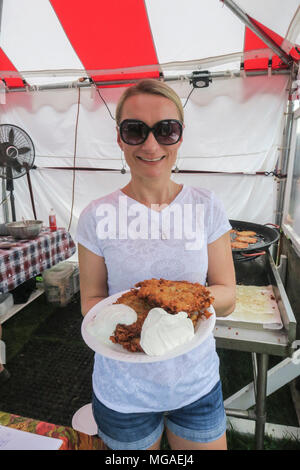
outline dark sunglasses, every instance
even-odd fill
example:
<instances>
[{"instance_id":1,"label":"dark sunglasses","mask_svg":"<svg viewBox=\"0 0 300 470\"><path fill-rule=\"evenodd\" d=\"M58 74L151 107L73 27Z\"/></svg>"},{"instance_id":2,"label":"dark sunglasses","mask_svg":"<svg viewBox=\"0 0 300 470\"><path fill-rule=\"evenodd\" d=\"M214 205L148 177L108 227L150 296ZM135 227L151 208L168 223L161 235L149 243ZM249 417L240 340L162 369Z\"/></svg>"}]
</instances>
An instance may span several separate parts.
<instances>
[{"instance_id":1,"label":"dark sunglasses","mask_svg":"<svg viewBox=\"0 0 300 470\"><path fill-rule=\"evenodd\" d=\"M152 132L159 144L164 145L172 145L178 143L182 135L183 125L180 121L172 119L167 119L157 122L152 128L142 121L134 119L127 119L122 121L119 127L121 139L128 145L139 145L145 142L150 132Z\"/></svg>"}]
</instances>

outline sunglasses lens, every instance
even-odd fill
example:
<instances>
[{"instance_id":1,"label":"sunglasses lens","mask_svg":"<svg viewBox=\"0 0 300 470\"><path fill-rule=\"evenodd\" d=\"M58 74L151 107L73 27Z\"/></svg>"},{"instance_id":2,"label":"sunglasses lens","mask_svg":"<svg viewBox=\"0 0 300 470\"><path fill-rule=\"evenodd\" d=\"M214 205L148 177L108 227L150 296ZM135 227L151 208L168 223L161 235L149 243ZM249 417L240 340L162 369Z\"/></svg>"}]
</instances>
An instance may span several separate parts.
<instances>
[{"instance_id":1,"label":"sunglasses lens","mask_svg":"<svg viewBox=\"0 0 300 470\"><path fill-rule=\"evenodd\" d=\"M146 139L147 133L147 128L145 124L143 122L139 121L134 121L126 120L121 123L120 129L121 135L121 136L124 142L130 145L137 145L141 143Z\"/></svg>"},{"instance_id":2,"label":"sunglasses lens","mask_svg":"<svg viewBox=\"0 0 300 470\"><path fill-rule=\"evenodd\" d=\"M156 124L154 133L157 140L160 144L165 145L171 145L177 143L180 139L182 132L182 126L180 122L173 120L163 120Z\"/></svg>"},{"instance_id":3,"label":"sunglasses lens","mask_svg":"<svg viewBox=\"0 0 300 470\"><path fill-rule=\"evenodd\" d=\"M175 120L169 119L160 121L156 123L153 129L149 128L144 122L137 120L133 120L128 119L123 121L120 125L120 132L122 140L127 144L132 145L138 145L144 143L148 136L150 131L152 131L158 143L162 145L171 145L176 143L180 140L182 133L182 126L181 122Z\"/></svg>"}]
</instances>

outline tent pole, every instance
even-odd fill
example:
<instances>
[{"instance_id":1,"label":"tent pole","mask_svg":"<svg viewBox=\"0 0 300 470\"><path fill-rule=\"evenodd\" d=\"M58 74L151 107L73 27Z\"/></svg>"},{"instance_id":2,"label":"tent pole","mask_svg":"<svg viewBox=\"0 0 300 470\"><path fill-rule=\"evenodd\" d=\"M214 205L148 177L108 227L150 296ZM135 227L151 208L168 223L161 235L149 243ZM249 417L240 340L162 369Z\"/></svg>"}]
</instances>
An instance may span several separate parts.
<instances>
[{"instance_id":1,"label":"tent pole","mask_svg":"<svg viewBox=\"0 0 300 470\"><path fill-rule=\"evenodd\" d=\"M290 67L293 63L293 59L278 46L260 27L256 25L246 13L232 0L221 0L235 15L265 43L269 48L275 52L284 63Z\"/></svg>"},{"instance_id":2,"label":"tent pole","mask_svg":"<svg viewBox=\"0 0 300 470\"><path fill-rule=\"evenodd\" d=\"M284 136L282 145L283 151L283 156L280 167L277 171L284 175L288 174L287 173L288 165L290 154L290 148L292 133L293 122L294 112L294 106L293 101L289 95L289 98L286 114L286 120L284 130ZM275 224L281 226L282 222L284 202L285 191L286 185L286 179L279 179L279 189L277 203Z\"/></svg>"},{"instance_id":3,"label":"tent pole","mask_svg":"<svg viewBox=\"0 0 300 470\"><path fill-rule=\"evenodd\" d=\"M219 79L239 78L245 75L239 70L233 71L227 71L213 72L209 72L208 77L214 80ZM264 76L269 74L269 70L246 70L246 77ZM291 71L288 69L272 69L272 75L290 75ZM164 81L173 81L178 80L183 76L179 74L177 75L169 75L166 77L164 77ZM192 79L193 75L192 73L187 75L183 75L188 79ZM197 71L197 77L201 79L201 71ZM207 77L207 73L203 74Z\"/></svg>"},{"instance_id":4,"label":"tent pole","mask_svg":"<svg viewBox=\"0 0 300 470\"><path fill-rule=\"evenodd\" d=\"M131 83L136 83L138 79L132 80L123 80L103 81L99 81L92 83L90 81L80 82L79 81L44 85L38 86L37 85L31 86L26 86L26 89L19 87L12 87L6 90L9 92L30 92L47 91L61 89L66 89L89 88L94 85L98 86L125 85ZM237 71L214 72L210 72L208 76L213 79L232 78L238 78L242 76L242 72L235 70ZM193 74L185 74L179 73L175 75L163 77L163 81L176 81L182 79L182 77L187 80L192 79ZM257 76L268 75L268 70L253 70L246 73L247 77L252 77ZM272 75L288 75L292 72L287 69L280 69L276 70L272 70ZM201 77L201 71L197 75ZM205 76L207 77L207 72Z\"/></svg>"}]
</instances>

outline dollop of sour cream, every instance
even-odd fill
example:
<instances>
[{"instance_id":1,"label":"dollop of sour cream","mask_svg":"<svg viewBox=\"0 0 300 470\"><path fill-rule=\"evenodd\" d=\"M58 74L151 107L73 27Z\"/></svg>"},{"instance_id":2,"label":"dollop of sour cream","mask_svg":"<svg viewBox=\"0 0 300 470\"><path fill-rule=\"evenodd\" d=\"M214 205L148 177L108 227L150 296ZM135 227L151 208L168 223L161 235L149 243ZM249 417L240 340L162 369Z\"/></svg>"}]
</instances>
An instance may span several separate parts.
<instances>
[{"instance_id":1,"label":"dollop of sour cream","mask_svg":"<svg viewBox=\"0 0 300 470\"><path fill-rule=\"evenodd\" d=\"M100 342L108 345L112 345L110 338L113 334L118 323L129 325L137 321L137 314L134 309L126 305L122 304L112 304L114 305L109 305L101 309L101 314L97 315L87 324L86 329L89 334L96 337L96 339Z\"/></svg>"},{"instance_id":2,"label":"dollop of sour cream","mask_svg":"<svg viewBox=\"0 0 300 470\"><path fill-rule=\"evenodd\" d=\"M170 314L163 309L157 307L150 310L146 318L142 327L140 344L146 354L152 356L158 356L163 355L178 346L182 345L191 340L194 336L194 328L192 320L189 319L186 312L180 312L176 314Z\"/></svg>"}]
</instances>

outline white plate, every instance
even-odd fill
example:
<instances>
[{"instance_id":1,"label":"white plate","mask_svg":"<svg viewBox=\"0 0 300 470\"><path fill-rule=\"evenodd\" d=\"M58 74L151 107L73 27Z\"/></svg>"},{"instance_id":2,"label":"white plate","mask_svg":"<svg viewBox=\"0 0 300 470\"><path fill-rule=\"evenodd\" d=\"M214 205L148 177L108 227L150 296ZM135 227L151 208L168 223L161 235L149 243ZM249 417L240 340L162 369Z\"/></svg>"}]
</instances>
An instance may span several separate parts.
<instances>
[{"instance_id":1,"label":"white plate","mask_svg":"<svg viewBox=\"0 0 300 470\"><path fill-rule=\"evenodd\" d=\"M93 415L92 408L92 404L90 403L85 405L75 412L72 418L72 428L78 431L83 432L86 434L93 436L98 434L98 428Z\"/></svg>"},{"instance_id":2,"label":"white plate","mask_svg":"<svg viewBox=\"0 0 300 470\"><path fill-rule=\"evenodd\" d=\"M148 363L162 361L173 358L186 353L190 351L202 343L209 335L213 330L215 325L216 319L214 308L211 305L208 311L213 314L208 318L201 318L199 319L195 328L195 334L192 340L185 344L177 347L171 350L167 353L161 356L150 356L140 352L131 352L127 350L120 345L112 342L108 343L89 334L86 328L89 323L98 315L101 315L102 308L114 303L122 295L127 291L118 293L106 298L95 305L86 315L83 320L81 330L82 336L86 344L94 351L108 358L120 361L138 363Z\"/></svg>"}]
</instances>

